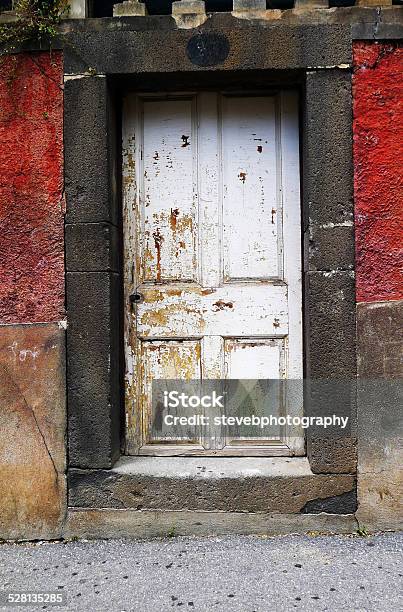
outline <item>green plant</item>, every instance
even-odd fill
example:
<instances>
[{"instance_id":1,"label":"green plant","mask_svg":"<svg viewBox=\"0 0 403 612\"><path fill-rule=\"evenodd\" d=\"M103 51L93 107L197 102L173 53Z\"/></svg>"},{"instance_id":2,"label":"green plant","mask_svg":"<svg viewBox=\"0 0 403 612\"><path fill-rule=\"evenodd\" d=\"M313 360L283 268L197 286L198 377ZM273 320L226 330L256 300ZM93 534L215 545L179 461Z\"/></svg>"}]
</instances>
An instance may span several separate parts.
<instances>
[{"instance_id":1,"label":"green plant","mask_svg":"<svg viewBox=\"0 0 403 612\"><path fill-rule=\"evenodd\" d=\"M166 537L171 538L175 537L176 533L176 527L177 526L173 525L172 526L169 530Z\"/></svg>"},{"instance_id":2,"label":"green plant","mask_svg":"<svg viewBox=\"0 0 403 612\"><path fill-rule=\"evenodd\" d=\"M368 537L368 535L369 535L365 526L360 526L357 530L357 535L361 537Z\"/></svg>"},{"instance_id":3,"label":"green plant","mask_svg":"<svg viewBox=\"0 0 403 612\"><path fill-rule=\"evenodd\" d=\"M69 5L69 0L16 0L14 4L14 11L16 20L6 25L0 26L0 44L3 52L9 53L22 44L30 42L43 43L47 45L51 45L52 41L57 35L57 30L61 17L68 11Z\"/></svg>"}]
</instances>

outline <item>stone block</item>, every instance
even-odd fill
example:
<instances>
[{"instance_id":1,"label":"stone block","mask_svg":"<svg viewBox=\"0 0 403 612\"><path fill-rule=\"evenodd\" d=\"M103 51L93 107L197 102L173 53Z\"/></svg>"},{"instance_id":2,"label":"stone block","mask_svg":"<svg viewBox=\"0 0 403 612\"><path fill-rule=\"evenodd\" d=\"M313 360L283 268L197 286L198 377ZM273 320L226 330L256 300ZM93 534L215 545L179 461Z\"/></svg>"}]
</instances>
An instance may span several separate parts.
<instances>
[{"instance_id":1,"label":"stone block","mask_svg":"<svg viewBox=\"0 0 403 612\"><path fill-rule=\"evenodd\" d=\"M295 0L294 8L297 9L305 9L328 8L329 6L329 1L327 0Z\"/></svg>"},{"instance_id":2,"label":"stone block","mask_svg":"<svg viewBox=\"0 0 403 612\"><path fill-rule=\"evenodd\" d=\"M172 15L176 22L178 28L189 29L196 28L202 25L207 19L204 0L177 0L172 3Z\"/></svg>"},{"instance_id":3,"label":"stone block","mask_svg":"<svg viewBox=\"0 0 403 612\"><path fill-rule=\"evenodd\" d=\"M129 0L113 5L113 17L128 16L144 16L147 14L146 7L145 3L137 0Z\"/></svg>"},{"instance_id":4,"label":"stone block","mask_svg":"<svg viewBox=\"0 0 403 612\"><path fill-rule=\"evenodd\" d=\"M66 270L71 271L109 271L118 272L119 268L119 244L118 229L113 225L106 223L81 223L79 224L66 224L65 229L66 257Z\"/></svg>"},{"instance_id":5,"label":"stone block","mask_svg":"<svg viewBox=\"0 0 403 612\"><path fill-rule=\"evenodd\" d=\"M88 8L87 6L88 0L70 0L69 5L69 12L68 17L74 19L83 19L88 16Z\"/></svg>"},{"instance_id":6,"label":"stone block","mask_svg":"<svg viewBox=\"0 0 403 612\"><path fill-rule=\"evenodd\" d=\"M56 323L45 324L0 326L0 539L52 539L61 537L62 527L66 509L65 456L65 431L66 425L65 402L65 363L64 332Z\"/></svg>"},{"instance_id":7,"label":"stone block","mask_svg":"<svg viewBox=\"0 0 403 612\"><path fill-rule=\"evenodd\" d=\"M346 514L353 514L357 509L357 496L356 489L342 494L322 499L313 500L307 503L301 511L308 514L315 513Z\"/></svg>"},{"instance_id":8,"label":"stone block","mask_svg":"<svg viewBox=\"0 0 403 612\"><path fill-rule=\"evenodd\" d=\"M393 529L401 529L403 525L403 477L402 473L403 455L402 441L403 433L401 416L403 401L403 368L401 360L402 350L401 330L403 326L403 301L359 304L357 310L358 367L359 382L357 398L358 446L358 497L359 505L357 515L360 524L370 531Z\"/></svg>"},{"instance_id":9,"label":"stone block","mask_svg":"<svg viewBox=\"0 0 403 612\"><path fill-rule=\"evenodd\" d=\"M376 16L370 21L358 20L352 23L351 29L353 40L355 41L354 46L360 44L364 41L368 41L372 45L374 41L396 41L400 39L402 35L401 14L401 7L397 6L382 7L382 20L378 19L379 11L379 2L378 7L374 6L373 8L365 7L355 8L355 12L359 10L365 12L365 15L369 15L370 11L374 12Z\"/></svg>"},{"instance_id":10,"label":"stone block","mask_svg":"<svg viewBox=\"0 0 403 612\"><path fill-rule=\"evenodd\" d=\"M299 513L309 501L341 495L355 489L355 476L347 474L313 474L306 458L202 458L183 458L133 457L124 457L110 470L85 471L72 469L69 473L69 505L75 507L173 511L203 511Z\"/></svg>"},{"instance_id":11,"label":"stone block","mask_svg":"<svg viewBox=\"0 0 403 612\"><path fill-rule=\"evenodd\" d=\"M330 224L323 226L310 225L309 229L305 231L304 236L306 259L305 257L306 266L310 271L354 270L354 228L352 222L346 222L345 224L339 225Z\"/></svg>"},{"instance_id":12,"label":"stone block","mask_svg":"<svg viewBox=\"0 0 403 612\"><path fill-rule=\"evenodd\" d=\"M356 2L357 6L364 7L371 7L375 6L379 7L384 6L392 6L392 0L357 0Z\"/></svg>"},{"instance_id":13,"label":"stone block","mask_svg":"<svg viewBox=\"0 0 403 612\"><path fill-rule=\"evenodd\" d=\"M177 0L172 3L172 16L187 14L196 14L201 15L205 14L205 4L204 0Z\"/></svg>"},{"instance_id":14,"label":"stone block","mask_svg":"<svg viewBox=\"0 0 403 612\"><path fill-rule=\"evenodd\" d=\"M252 13L266 11L266 0L233 0L233 12L235 13L239 12L243 13L252 12Z\"/></svg>"},{"instance_id":15,"label":"stone block","mask_svg":"<svg viewBox=\"0 0 403 612\"><path fill-rule=\"evenodd\" d=\"M67 312L69 324L67 332L67 376L69 423L69 462L72 466L94 468L100 467L109 468L119 456L120 448L120 391L119 312L120 287L118 274L104 272L67 272Z\"/></svg>"},{"instance_id":16,"label":"stone block","mask_svg":"<svg viewBox=\"0 0 403 612\"><path fill-rule=\"evenodd\" d=\"M169 512L103 509L99 510L74 510L69 511L64 535L68 538L74 537L85 538L149 538L177 536L221 536L237 534L271 536L289 534L304 534L313 532L342 534L356 533L357 525L354 515L314 514L280 514L213 512L203 512L175 511Z\"/></svg>"},{"instance_id":17,"label":"stone block","mask_svg":"<svg viewBox=\"0 0 403 612\"><path fill-rule=\"evenodd\" d=\"M115 146L113 140L113 103L106 78L102 76L84 76L68 79L65 83L65 110L64 121L65 167L66 219L68 223L103 222L118 223L116 179L114 169L115 160L114 155ZM86 69L92 66L88 64Z\"/></svg>"},{"instance_id":18,"label":"stone block","mask_svg":"<svg viewBox=\"0 0 403 612\"><path fill-rule=\"evenodd\" d=\"M15 11L10 10L8 11L4 11L0 13L0 23L2 24L7 23L5 24L10 23L18 21L18 17L15 12Z\"/></svg>"},{"instance_id":19,"label":"stone block","mask_svg":"<svg viewBox=\"0 0 403 612\"><path fill-rule=\"evenodd\" d=\"M403 368L401 357L403 345L401 335L401 331L403 327L403 300L398 300L387 302L361 303L357 305L357 331L358 353L358 374L360 378L369 380L382 379L396 379L403 378Z\"/></svg>"},{"instance_id":20,"label":"stone block","mask_svg":"<svg viewBox=\"0 0 403 612\"><path fill-rule=\"evenodd\" d=\"M307 273L305 286L306 296L306 311L309 316L305 339L308 364L309 377L315 379L334 379L350 381L356 377L355 307L355 284L353 272L342 271L332 272L320 271Z\"/></svg>"},{"instance_id":21,"label":"stone block","mask_svg":"<svg viewBox=\"0 0 403 612\"><path fill-rule=\"evenodd\" d=\"M311 436L309 429L307 432L307 453L312 471L317 474L331 473L338 474L355 474L357 469L357 441L355 437L335 438L331 438L319 435Z\"/></svg>"},{"instance_id":22,"label":"stone block","mask_svg":"<svg viewBox=\"0 0 403 612\"><path fill-rule=\"evenodd\" d=\"M352 108L351 75L349 71L336 69L308 72L306 78L306 99L304 107L304 128L303 132L305 157L303 169L304 226L312 225L339 224L353 221L353 168L352 145ZM327 62L323 62L322 68L333 67Z\"/></svg>"},{"instance_id":23,"label":"stone block","mask_svg":"<svg viewBox=\"0 0 403 612\"><path fill-rule=\"evenodd\" d=\"M157 19L158 29L153 17L134 20L136 22L122 25L121 20L106 19L94 20L93 29L90 24L85 31L69 29L65 33L65 75L85 73L91 66L100 74L120 74L137 73L139 77L147 73L176 73L196 71L200 74L200 67L192 64L185 53L189 39L194 33L177 25L172 17ZM351 26L335 24L286 24L279 20L271 27L262 27L260 22L235 18L231 13L209 15L205 28L209 34L218 33L227 36L231 51L225 61L219 65L219 70L282 70L351 64ZM338 93L337 86L326 106L331 120L333 99ZM341 170L347 171L343 157ZM317 105L324 102L322 95L317 101ZM208 18L199 14L200 21ZM350 124L348 135L352 134ZM337 112L337 120L342 119ZM190 13L190 25L193 17ZM341 135L336 133L339 140Z\"/></svg>"},{"instance_id":24,"label":"stone block","mask_svg":"<svg viewBox=\"0 0 403 612\"><path fill-rule=\"evenodd\" d=\"M340 384L350 385L355 384L356 376L355 302L355 291L354 276L352 272L324 272L311 272L305 275L305 298L306 308L305 341L308 378L315 380L333 380ZM356 441L354 436L334 439L330 439L325 435L311 435L311 430L307 429L307 451L312 471L316 473L354 473L356 469ZM356 409L353 396L350 406L350 424L354 430L356 423Z\"/></svg>"}]
</instances>

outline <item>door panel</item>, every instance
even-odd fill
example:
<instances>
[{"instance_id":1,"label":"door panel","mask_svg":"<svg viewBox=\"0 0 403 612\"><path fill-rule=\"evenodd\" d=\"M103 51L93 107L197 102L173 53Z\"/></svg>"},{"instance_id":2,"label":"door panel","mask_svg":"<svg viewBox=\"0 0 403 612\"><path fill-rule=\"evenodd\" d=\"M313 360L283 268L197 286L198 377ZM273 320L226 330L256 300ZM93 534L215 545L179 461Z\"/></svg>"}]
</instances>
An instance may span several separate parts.
<instances>
[{"instance_id":1,"label":"door panel","mask_svg":"<svg viewBox=\"0 0 403 612\"><path fill-rule=\"evenodd\" d=\"M278 222L282 210L277 210L279 202L277 191L276 135L275 128L276 116L274 98L264 97L224 97L222 108L223 178L223 192L224 260L224 281L240 279L263 279L279 277L279 262L280 248L278 230Z\"/></svg>"},{"instance_id":2,"label":"door panel","mask_svg":"<svg viewBox=\"0 0 403 612\"><path fill-rule=\"evenodd\" d=\"M171 440L151 439L150 386L153 379L302 378L301 269L297 97L291 92L274 95L229 95L208 92L182 95L131 95L125 100L123 154L126 319L125 323L127 432L128 453L153 454L303 454L303 439L281 429L266 440L249 439L241 432L237 439L230 439L224 429L193 439L173 436ZM292 407L281 394L272 398L273 412L302 413L302 398L293 398ZM133 308L129 306L129 296L136 291L140 299Z\"/></svg>"},{"instance_id":3,"label":"door panel","mask_svg":"<svg viewBox=\"0 0 403 612\"><path fill-rule=\"evenodd\" d=\"M227 378L232 379L272 379L283 378L285 374L285 348L283 339L265 339L261 340L257 339L227 339L225 342L225 358Z\"/></svg>"},{"instance_id":4,"label":"door panel","mask_svg":"<svg viewBox=\"0 0 403 612\"><path fill-rule=\"evenodd\" d=\"M269 409L271 414L280 415L279 413L284 412L284 403L280 395L281 389L274 386L268 396L260 397L253 382L248 389L247 379L260 379L264 380L284 378L286 371L286 365L285 360L286 354L285 339L267 339L227 339L225 345L226 379L240 379L244 388L248 390L251 400L249 408L250 415L262 416L266 415L265 408ZM239 446L246 444L251 445L273 444L282 445L281 435L285 429L271 427L272 436L263 439L258 433L253 440L253 432L250 428L240 429L236 439L226 436L227 444ZM246 413L246 408L243 404L242 413Z\"/></svg>"},{"instance_id":5,"label":"door panel","mask_svg":"<svg viewBox=\"0 0 403 612\"><path fill-rule=\"evenodd\" d=\"M196 171L194 164L196 144L193 137L194 102L190 99L169 101L145 100L143 106L143 155L141 207L142 233L142 251L140 255L143 273L143 281L155 282L179 280L186 281L197 281L197 239L198 207L194 205L196 197Z\"/></svg>"},{"instance_id":6,"label":"door panel","mask_svg":"<svg viewBox=\"0 0 403 612\"><path fill-rule=\"evenodd\" d=\"M287 289L285 285L272 286L265 284L256 285L248 284L230 285L214 288L203 288L198 285L182 285L176 284L175 287L160 286L156 289L143 285L139 287L143 300L137 307L137 334L142 337L168 337L185 338L189 336L283 336L288 334Z\"/></svg>"},{"instance_id":7,"label":"door panel","mask_svg":"<svg viewBox=\"0 0 403 612\"><path fill-rule=\"evenodd\" d=\"M170 340L168 341L141 341L138 348L140 355L138 376L142 384L141 403L143 414L143 437L145 444L156 444L161 441L152 436L151 392L153 379L173 379L196 380L201 378L201 340L180 341ZM165 438L164 442L175 443L191 443L198 444L198 438L185 437L172 435L170 439Z\"/></svg>"}]
</instances>

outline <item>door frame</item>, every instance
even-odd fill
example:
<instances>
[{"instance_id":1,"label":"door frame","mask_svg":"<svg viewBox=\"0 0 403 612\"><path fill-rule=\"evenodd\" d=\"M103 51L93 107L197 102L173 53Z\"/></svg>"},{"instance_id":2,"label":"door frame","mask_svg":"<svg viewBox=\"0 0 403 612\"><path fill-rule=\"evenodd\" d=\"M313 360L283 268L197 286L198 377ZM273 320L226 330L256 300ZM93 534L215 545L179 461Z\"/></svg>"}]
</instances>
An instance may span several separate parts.
<instances>
[{"instance_id":1,"label":"door frame","mask_svg":"<svg viewBox=\"0 0 403 612\"><path fill-rule=\"evenodd\" d=\"M94 55L89 56L87 38L76 33L74 54L68 46L65 51L64 120L66 219L65 228L66 262L68 451L70 469L110 469L121 456L124 429L123 388L123 309L121 252L120 151L120 110L122 91L141 87L153 90L196 81L208 84L241 83L296 85L302 93L301 139L304 276L304 378L328 378L350 380L356 378L356 317L355 306L351 62L351 28L349 24L308 27L303 23L294 25L291 38L288 23L275 23L275 32L256 23L238 21L235 29L232 18L228 17L231 34L230 46L238 50L223 66L202 68L191 65L183 49L192 33L178 30L165 21L164 43L173 53L155 52L155 41L148 31L128 30L122 40L120 28L91 31L96 49L106 49L105 44L114 45L115 54L103 52L97 55L95 75L87 69L94 64ZM356 463L355 439L344 442L324 440L316 434L307 440L307 455L312 471L321 474L354 472ZM221 15L211 19L210 30L222 32ZM290 39L293 52L284 54L284 40ZM300 36L306 41L303 49L293 44Z\"/></svg>"}]
</instances>

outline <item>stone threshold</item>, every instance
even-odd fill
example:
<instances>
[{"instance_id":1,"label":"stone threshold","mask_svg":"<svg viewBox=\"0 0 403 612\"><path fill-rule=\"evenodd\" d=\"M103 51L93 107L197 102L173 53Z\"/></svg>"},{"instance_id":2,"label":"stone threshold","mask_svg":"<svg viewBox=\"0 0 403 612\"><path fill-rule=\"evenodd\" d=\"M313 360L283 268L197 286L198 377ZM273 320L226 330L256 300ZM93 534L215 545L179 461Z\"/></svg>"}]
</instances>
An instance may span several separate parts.
<instances>
[{"instance_id":1,"label":"stone threshold","mask_svg":"<svg viewBox=\"0 0 403 612\"><path fill-rule=\"evenodd\" d=\"M168 512L100 509L77 509L69 509L63 536L65 538L107 539L120 538L134 538L145 539L163 537L190 536L219 536L235 534L242 535L272 536L290 534L346 534L357 533L358 523L353 514L344 515L332 514L280 514L172 511Z\"/></svg>"},{"instance_id":2,"label":"stone threshold","mask_svg":"<svg viewBox=\"0 0 403 612\"><path fill-rule=\"evenodd\" d=\"M308 459L304 457L208 457L199 456L193 457L174 456L168 457L146 456L124 456L114 466L112 471L121 474L138 474L157 477L174 478L205 478L215 479L226 478L300 476L312 475Z\"/></svg>"},{"instance_id":3,"label":"stone threshold","mask_svg":"<svg viewBox=\"0 0 403 612\"><path fill-rule=\"evenodd\" d=\"M355 512L356 485L355 474L314 474L306 457L243 458L193 457L123 457L110 469L85 470L72 468L69 472L69 507L103 509L107 508L139 510L250 513L281 513L285 514L319 512L349 514Z\"/></svg>"}]
</instances>

